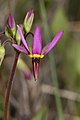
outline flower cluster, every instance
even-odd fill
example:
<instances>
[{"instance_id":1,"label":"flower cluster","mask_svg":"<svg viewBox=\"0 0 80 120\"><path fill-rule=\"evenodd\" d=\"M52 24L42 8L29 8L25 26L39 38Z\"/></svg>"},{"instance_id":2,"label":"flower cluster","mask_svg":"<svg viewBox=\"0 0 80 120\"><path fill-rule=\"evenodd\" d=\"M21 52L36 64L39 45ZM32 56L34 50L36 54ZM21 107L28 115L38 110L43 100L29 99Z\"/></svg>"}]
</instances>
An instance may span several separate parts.
<instances>
[{"instance_id":1,"label":"flower cluster","mask_svg":"<svg viewBox=\"0 0 80 120\"><path fill-rule=\"evenodd\" d=\"M34 13L32 9L27 13L27 14L25 18L23 26L17 25L17 29L15 26L15 23L13 17L10 15L7 22L8 26L7 27L6 33L8 33L5 35L10 36L14 38L14 36L15 38L16 42L14 41L12 45L17 51L22 52L23 52L31 58L32 58L33 72L35 80L36 79L38 78L39 68L40 59L42 58L50 52L54 47L60 39L63 34L63 31L57 33L56 35L51 42L46 45L46 46L42 48L42 39L40 26L37 26L35 29L33 36L34 36L33 39L32 47L30 50L29 48L26 41L25 35L30 32L31 27L33 22L34 17ZM21 41L18 45L18 38L19 38L20 42ZM18 36L15 34L18 32ZM16 31L17 31L17 32L14 32ZM16 38L15 35L16 36L17 36Z\"/></svg>"},{"instance_id":2,"label":"flower cluster","mask_svg":"<svg viewBox=\"0 0 80 120\"><path fill-rule=\"evenodd\" d=\"M7 20L7 24L5 30L5 35L13 40L10 42L15 43L19 45L21 44L21 39L19 33L17 29L17 26L14 19L12 15L10 14ZM25 37L26 35L26 34L30 32L32 25L34 17L34 13L32 9L29 11L28 11L24 20L23 24L20 25L22 30L24 34Z\"/></svg>"}]
</instances>

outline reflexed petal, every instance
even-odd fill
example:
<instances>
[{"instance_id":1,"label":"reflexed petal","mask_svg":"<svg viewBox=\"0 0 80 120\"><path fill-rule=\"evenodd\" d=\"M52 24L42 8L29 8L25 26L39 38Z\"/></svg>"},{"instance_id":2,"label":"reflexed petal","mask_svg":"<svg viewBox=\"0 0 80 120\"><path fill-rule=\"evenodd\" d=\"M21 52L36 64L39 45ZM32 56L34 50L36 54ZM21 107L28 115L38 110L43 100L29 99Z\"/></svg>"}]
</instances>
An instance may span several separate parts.
<instances>
[{"instance_id":1,"label":"reflexed petal","mask_svg":"<svg viewBox=\"0 0 80 120\"><path fill-rule=\"evenodd\" d=\"M28 54L27 50L23 47L16 44L12 44L13 47L17 50L21 52L25 52L23 53Z\"/></svg>"},{"instance_id":2,"label":"reflexed petal","mask_svg":"<svg viewBox=\"0 0 80 120\"><path fill-rule=\"evenodd\" d=\"M34 54L41 54L42 48L42 41L40 28L41 27L37 26L36 30L35 30L33 43L32 52Z\"/></svg>"},{"instance_id":3,"label":"reflexed petal","mask_svg":"<svg viewBox=\"0 0 80 120\"><path fill-rule=\"evenodd\" d=\"M42 50L42 54L44 55L48 54L48 53L57 43L60 39L64 32L59 32L54 38L52 41L53 42L51 42L45 46Z\"/></svg>"},{"instance_id":4,"label":"reflexed petal","mask_svg":"<svg viewBox=\"0 0 80 120\"><path fill-rule=\"evenodd\" d=\"M18 25L17 24L18 29L22 42L24 46L27 50L29 53L29 49L28 46L24 37L20 26Z\"/></svg>"}]
</instances>

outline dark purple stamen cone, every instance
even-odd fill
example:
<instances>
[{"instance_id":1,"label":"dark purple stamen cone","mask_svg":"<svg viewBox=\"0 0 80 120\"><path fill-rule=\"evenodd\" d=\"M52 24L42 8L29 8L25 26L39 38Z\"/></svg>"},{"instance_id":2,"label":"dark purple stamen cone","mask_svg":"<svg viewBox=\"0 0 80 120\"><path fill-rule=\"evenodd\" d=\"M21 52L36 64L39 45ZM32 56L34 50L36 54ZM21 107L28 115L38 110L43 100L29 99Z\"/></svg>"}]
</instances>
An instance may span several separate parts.
<instances>
[{"instance_id":1,"label":"dark purple stamen cone","mask_svg":"<svg viewBox=\"0 0 80 120\"><path fill-rule=\"evenodd\" d=\"M32 59L33 69L33 73L35 80L37 80L39 72L39 67L40 59L36 58L34 58Z\"/></svg>"}]
</instances>

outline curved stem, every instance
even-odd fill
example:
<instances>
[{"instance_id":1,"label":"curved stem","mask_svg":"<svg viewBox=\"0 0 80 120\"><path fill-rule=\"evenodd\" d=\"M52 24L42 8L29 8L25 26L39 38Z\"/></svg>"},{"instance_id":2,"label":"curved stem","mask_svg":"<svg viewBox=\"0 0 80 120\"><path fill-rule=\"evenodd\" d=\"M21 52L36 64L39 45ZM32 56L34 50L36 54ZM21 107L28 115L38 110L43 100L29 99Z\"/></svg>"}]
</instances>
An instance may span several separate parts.
<instances>
[{"instance_id":1,"label":"curved stem","mask_svg":"<svg viewBox=\"0 0 80 120\"><path fill-rule=\"evenodd\" d=\"M17 52L16 53L13 66L12 69L9 79L7 89L5 98L4 111L4 120L7 120L7 115L8 117L7 112L8 114L8 109L9 99L10 95L13 82L13 79L16 67L19 56L19 54L21 53Z\"/></svg>"},{"instance_id":2,"label":"curved stem","mask_svg":"<svg viewBox=\"0 0 80 120\"><path fill-rule=\"evenodd\" d=\"M0 36L4 35L5 32L0 32Z\"/></svg>"},{"instance_id":3,"label":"curved stem","mask_svg":"<svg viewBox=\"0 0 80 120\"><path fill-rule=\"evenodd\" d=\"M35 35L31 32L29 32L25 35L25 39L29 34L31 34L33 38L34 36Z\"/></svg>"},{"instance_id":4,"label":"curved stem","mask_svg":"<svg viewBox=\"0 0 80 120\"><path fill-rule=\"evenodd\" d=\"M8 42L12 43L13 42L9 39L5 40L2 44L2 46L5 46Z\"/></svg>"}]
</instances>

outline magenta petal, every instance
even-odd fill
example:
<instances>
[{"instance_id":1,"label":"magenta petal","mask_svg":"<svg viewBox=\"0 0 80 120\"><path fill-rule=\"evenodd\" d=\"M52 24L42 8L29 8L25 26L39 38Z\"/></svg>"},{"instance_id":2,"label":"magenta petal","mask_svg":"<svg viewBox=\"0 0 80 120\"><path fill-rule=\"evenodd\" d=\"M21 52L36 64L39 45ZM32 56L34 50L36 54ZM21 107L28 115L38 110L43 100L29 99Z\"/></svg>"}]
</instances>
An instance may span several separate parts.
<instances>
[{"instance_id":1,"label":"magenta petal","mask_svg":"<svg viewBox=\"0 0 80 120\"><path fill-rule=\"evenodd\" d=\"M57 34L52 41L53 42L51 42L45 46L42 50L42 52L44 55L48 54L48 53L57 43L60 39L64 32L61 32L57 33Z\"/></svg>"},{"instance_id":2,"label":"magenta petal","mask_svg":"<svg viewBox=\"0 0 80 120\"><path fill-rule=\"evenodd\" d=\"M7 22L7 25L11 28L15 27L14 26L14 19L12 15L9 15Z\"/></svg>"},{"instance_id":3,"label":"magenta petal","mask_svg":"<svg viewBox=\"0 0 80 120\"><path fill-rule=\"evenodd\" d=\"M39 26L37 26L35 31L34 34L34 38L33 42L32 53L35 54L41 54L42 48L42 44L41 31Z\"/></svg>"},{"instance_id":4,"label":"magenta petal","mask_svg":"<svg viewBox=\"0 0 80 120\"><path fill-rule=\"evenodd\" d=\"M23 44L25 48L26 48L29 53L30 53L29 50L28 46L24 37L22 31L21 27L18 25L17 26L18 30Z\"/></svg>"},{"instance_id":5,"label":"magenta petal","mask_svg":"<svg viewBox=\"0 0 80 120\"><path fill-rule=\"evenodd\" d=\"M27 20L30 18L33 13L33 9L32 9L28 11L28 15Z\"/></svg>"},{"instance_id":6,"label":"magenta petal","mask_svg":"<svg viewBox=\"0 0 80 120\"><path fill-rule=\"evenodd\" d=\"M21 52L25 52L23 53L28 54L27 50L23 47L16 44L12 44L13 47L17 50Z\"/></svg>"}]
</instances>

